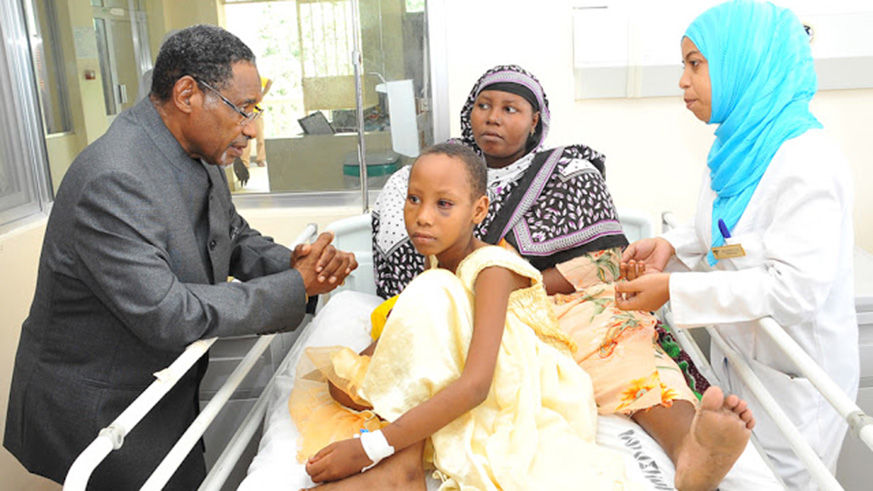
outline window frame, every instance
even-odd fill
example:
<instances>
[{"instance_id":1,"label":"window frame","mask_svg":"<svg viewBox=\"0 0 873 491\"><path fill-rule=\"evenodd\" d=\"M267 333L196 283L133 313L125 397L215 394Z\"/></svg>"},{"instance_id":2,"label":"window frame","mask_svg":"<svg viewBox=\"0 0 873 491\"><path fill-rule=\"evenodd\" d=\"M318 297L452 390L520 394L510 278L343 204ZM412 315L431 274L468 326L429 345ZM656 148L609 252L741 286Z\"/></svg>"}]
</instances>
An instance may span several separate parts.
<instances>
[{"instance_id":1,"label":"window frame","mask_svg":"<svg viewBox=\"0 0 873 491\"><path fill-rule=\"evenodd\" d=\"M9 154L19 156L14 162L15 169L22 175L30 195L27 203L0 209L0 234L47 216L53 198L50 189L50 178L41 113L24 9L21 2L14 0L0 0L0 34L3 38L4 63L0 65L0 78L4 78L10 82L6 91L0 92L0 107L14 108L15 119L10 121L9 113L0 114L0 118L3 122L5 136L14 147L3 150Z\"/></svg>"}]
</instances>

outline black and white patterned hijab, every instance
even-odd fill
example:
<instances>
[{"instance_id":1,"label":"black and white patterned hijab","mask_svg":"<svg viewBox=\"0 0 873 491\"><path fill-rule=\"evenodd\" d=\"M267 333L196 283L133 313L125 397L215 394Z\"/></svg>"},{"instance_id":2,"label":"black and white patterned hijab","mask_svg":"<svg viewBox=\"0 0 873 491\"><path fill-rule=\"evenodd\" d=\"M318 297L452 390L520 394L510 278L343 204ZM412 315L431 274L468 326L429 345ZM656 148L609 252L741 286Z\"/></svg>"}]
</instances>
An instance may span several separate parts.
<instances>
[{"instance_id":1,"label":"black and white patterned hijab","mask_svg":"<svg viewBox=\"0 0 873 491\"><path fill-rule=\"evenodd\" d=\"M410 168L404 167L395 173L384 186L372 211L375 273L378 294L386 298L399 293L412 278L424 269L424 258L416 252L407 235L403 214ZM543 145L548 134L550 123L548 100L542 86L534 76L517 65L499 65L486 71L473 86L461 111L461 137L449 141L468 146L478 154L483 155L474 138L471 123L471 113L479 94L490 86L496 84L514 83L526 88L533 94L536 100L534 111L540 111L539 121L527 145L527 153L517 161L502 169L488 169L488 192L491 202L521 177L530 165L534 155Z\"/></svg>"},{"instance_id":2,"label":"black and white patterned hijab","mask_svg":"<svg viewBox=\"0 0 873 491\"><path fill-rule=\"evenodd\" d=\"M532 137L528 142L526 156L542 148L548 134L550 125L550 114L548 100L542 86L534 76L522 68L516 65L499 65L485 72L474 85L460 113L461 131L461 138L454 141L465 144L481 155L483 155L474 138L471 121L471 114L479 94L490 86L507 83L519 85L529 90L536 97L537 107L533 108L534 112L539 111L540 115L539 121Z\"/></svg>"},{"instance_id":3,"label":"black and white patterned hijab","mask_svg":"<svg viewBox=\"0 0 873 491\"><path fill-rule=\"evenodd\" d=\"M488 70L474 85L461 112L461 137L452 141L468 146L481 155L481 150L474 140L470 116L476 100L482 91L496 84L514 83L523 86L533 93L537 100L540 120L528 145L528 152L517 161L501 169L488 169L488 192L491 203L488 216L475 233L488 242L489 230L499 227L497 240L505 238L538 269L543 270L587 252L627 245L614 207L603 177L605 157L583 144L541 151L549 129L550 117L547 98L538 80L519 66L501 65ZM424 270L424 257L417 253L407 235L403 215L410 168L406 167L393 174L380 194L372 213L374 262L377 293L385 298L398 294L417 274Z\"/></svg>"}]
</instances>

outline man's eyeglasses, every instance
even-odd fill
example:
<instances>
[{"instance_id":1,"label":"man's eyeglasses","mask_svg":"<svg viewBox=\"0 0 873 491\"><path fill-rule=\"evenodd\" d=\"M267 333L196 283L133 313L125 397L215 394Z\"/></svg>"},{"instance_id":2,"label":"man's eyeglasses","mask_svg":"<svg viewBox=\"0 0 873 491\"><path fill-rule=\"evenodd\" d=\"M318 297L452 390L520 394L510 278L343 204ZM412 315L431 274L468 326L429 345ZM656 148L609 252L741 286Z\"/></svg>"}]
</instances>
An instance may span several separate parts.
<instances>
[{"instance_id":1,"label":"man's eyeglasses","mask_svg":"<svg viewBox=\"0 0 873 491\"><path fill-rule=\"evenodd\" d=\"M242 119L239 123L240 126L245 126L254 121L263 114L263 109L257 105L254 105L252 113L247 113L230 101L217 90L205 82L197 80L197 82L213 92L225 103L232 109L242 117Z\"/></svg>"}]
</instances>

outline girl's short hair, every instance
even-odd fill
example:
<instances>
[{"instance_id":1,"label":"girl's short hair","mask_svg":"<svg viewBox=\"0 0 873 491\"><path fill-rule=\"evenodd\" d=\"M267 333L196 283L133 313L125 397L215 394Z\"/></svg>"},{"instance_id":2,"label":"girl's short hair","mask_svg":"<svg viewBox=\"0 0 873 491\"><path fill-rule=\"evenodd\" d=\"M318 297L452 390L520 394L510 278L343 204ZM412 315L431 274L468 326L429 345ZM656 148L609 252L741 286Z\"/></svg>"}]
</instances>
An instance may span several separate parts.
<instances>
[{"instance_id":1,"label":"girl's short hair","mask_svg":"<svg viewBox=\"0 0 873 491\"><path fill-rule=\"evenodd\" d=\"M471 149L465 145L451 142L446 142L433 145L423 150L420 154L416 161L422 157L428 155L443 155L461 160L465 165L472 194L474 200L486 194L487 186L487 167L485 161Z\"/></svg>"}]
</instances>

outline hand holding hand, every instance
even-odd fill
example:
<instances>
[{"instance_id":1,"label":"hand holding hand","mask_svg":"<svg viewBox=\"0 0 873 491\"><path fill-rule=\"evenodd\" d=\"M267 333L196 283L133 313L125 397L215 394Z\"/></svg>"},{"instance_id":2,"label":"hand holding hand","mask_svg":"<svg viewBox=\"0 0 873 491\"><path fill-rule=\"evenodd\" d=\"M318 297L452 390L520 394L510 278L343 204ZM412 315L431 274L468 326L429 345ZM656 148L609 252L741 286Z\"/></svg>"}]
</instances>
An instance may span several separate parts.
<instances>
[{"instance_id":1,"label":"hand holding hand","mask_svg":"<svg viewBox=\"0 0 873 491\"><path fill-rule=\"evenodd\" d=\"M624 251L621 258L622 266L628 263L632 260L645 263L647 273L655 273L664 271L669 260L675 253L673 246L665 239L659 237L657 238L648 238L637 241L629 245Z\"/></svg>"},{"instance_id":2,"label":"hand holding hand","mask_svg":"<svg viewBox=\"0 0 873 491\"><path fill-rule=\"evenodd\" d=\"M626 263L622 262L620 265L620 278L631 281L646 274L647 268L645 262L632 259Z\"/></svg>"},{"instance_id":3,"label":"hand holding hand","mask_svg":"<svg viewBox=\"0 0 873 491\"><path fill-rule=\"evenodd\" d=\"M327 282L335 286L341 284L344 280L358 265L354 253L339 250L328 244L322 252L316 267L318 274L318 282ZM329 236L329 242L334 238L333 232L327 232L320 235L319 240L324 236Z\"/></svg>"},{"instance_id":4,"label":"hand holding hand","mask_svg":"<svg viewBox=\"0 0 873 491\"><path fill-rule=\"evenodd\" d=\"M633 310L654 311L661 307L670 299L669 284L670 273L657 273L655 274L645 274L631 281L625 282L619 282L615 283L616 305L621 310Z\"/></svg>"},{"instance_id":5,"label":"hand holding hand","mask_svg":"<svg viewBox=\"0 0 873 491\"><path fill-rule=\"evenodd\" d=\"M352 271L357 268L357 263L353 253L340 251L330 244L333 238L333 233L321 233L313 244L303 245L298 245L292 253L292 266L299 271L303 279L307 294L311 296L331 291L337 286L341 284Z\"/></svg>"},{"instance_id":6,"label":"hand holding hand","mask_svg":"<svg viewBox=\"0 0 873 491\"><path fill-rule=\"evenodd\" d=\"M321 450L306 463L305 469L314 482L318 483L339 480L359 472L365 467L373 463L367 456L359 439L348 439L333 443Z\"/></svg>"},{"instance_id":7,"label":"hand holding hand","mask_svg":"<svg viewBox=\"0 0 873 491\"><path fill-rule=\"evenodd\" d=\"M311 244L305 243L296 245L292 252L291 259L291 266L293 267L297 263L299 259L311 253Z\"/></svg>"}]
</instances>

